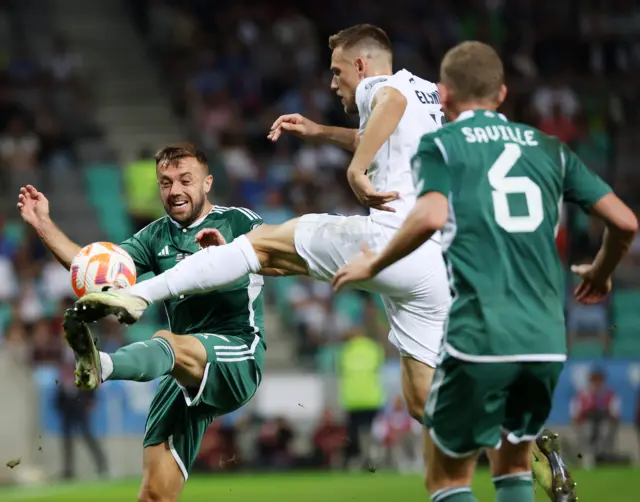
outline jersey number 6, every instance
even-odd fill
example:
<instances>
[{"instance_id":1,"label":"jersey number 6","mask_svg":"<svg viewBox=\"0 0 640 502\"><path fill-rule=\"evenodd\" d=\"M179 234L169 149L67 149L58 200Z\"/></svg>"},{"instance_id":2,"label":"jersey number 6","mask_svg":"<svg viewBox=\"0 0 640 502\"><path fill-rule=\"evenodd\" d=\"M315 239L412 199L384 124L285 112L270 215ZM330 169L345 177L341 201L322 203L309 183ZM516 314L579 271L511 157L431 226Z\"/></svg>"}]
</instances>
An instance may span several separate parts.
<instances>
[{"instance_id":1,"label":"jersey number 6","mask_svg":"<svg viewBox=\"0 0 640 502\"><path fill-rule=\"evenodd\" d=\"M494 208L494 217L499 226L509 233L524 233L536 231L544 219L542 196L539 186L529 178L524 176L514 177L507 177L508 173L514 166L522 154L520 146L514 143L506 143L503 151L488 171L489 182L493 189L492 195ZM528 215L524 216L511 216L507 196L510 194L521 194L525 195Z\"/></svg>"}]
</instances>

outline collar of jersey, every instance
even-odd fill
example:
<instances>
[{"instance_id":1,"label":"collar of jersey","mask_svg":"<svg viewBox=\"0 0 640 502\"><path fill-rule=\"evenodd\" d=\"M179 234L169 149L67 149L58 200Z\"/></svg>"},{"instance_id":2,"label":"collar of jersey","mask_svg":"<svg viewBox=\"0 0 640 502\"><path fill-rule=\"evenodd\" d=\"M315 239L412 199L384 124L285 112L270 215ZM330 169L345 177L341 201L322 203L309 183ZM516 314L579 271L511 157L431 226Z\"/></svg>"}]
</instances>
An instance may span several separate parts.
<instances>
[{"instance_id":1,"label":"collar of jersey","mask_svg":"<svg viewBox=\"0 0 640 502\"><path fill-rule=\"evenodd\" d=\"M478 110L467 110L460 113L456 119L456 122L468 119L473 117ZM505 115L495 112L487 110L484 110L484 115L488 117L494 117L496 116L507 123L508 120Z\"/></svg>"},{"instance_id":2,"label":"collar of jersey","mask_svg":"<svg viewBox=\"0 0 640 502\"><path fill-rule=\"evenodd\" d=\"M216 206L213 206L209 213L201 217L186 228L191 229L195 228L200 225L204 221L206 217L214 211L215 207ZM178 222L174 220L170 217L168 217L172 223L181 229L185 228Z\"/></svg>"}]
</instances>

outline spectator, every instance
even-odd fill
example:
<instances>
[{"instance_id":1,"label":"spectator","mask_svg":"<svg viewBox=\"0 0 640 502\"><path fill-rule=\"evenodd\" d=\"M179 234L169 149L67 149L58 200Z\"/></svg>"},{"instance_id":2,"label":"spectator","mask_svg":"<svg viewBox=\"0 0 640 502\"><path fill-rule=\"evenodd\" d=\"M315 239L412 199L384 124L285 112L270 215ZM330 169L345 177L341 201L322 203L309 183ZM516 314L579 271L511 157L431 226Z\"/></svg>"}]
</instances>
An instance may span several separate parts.
<instances>
[{"instance_id":1,"label":"spectator","mask_svg":"<svg viewBox=\"0 0 640 502\"><path fill-rule=\"evenodd\" d=\"M551 115L544 117L537 126L541 131L552 136L556 136L561 142L571 145L580 137L580 133L573 119L563 114L561 106L557 103L553 103Z\"/></svg>"},{"instance_id":2,"label":"spectator","mask_svg":"<svg viewBox=\"0 0 640 502\"><path fill-rule=\"evenodd\" d=\"M80 432L89 449L94 461L97 473L101 477L105 477L107 473L107 461L100 444L92 431L89 414L95 403L95 392L83 392L74 386L74 370L75 362L73 353L69 348L65 347L60 364L60 381L57 388L56 403L57 409L60 415L62 430L63 471L62 475L63 479L70 480L75 478L74 451L74 441L75 431Z\"/></svg>"},{"instance_id":3,"label":"spectator","mask_svg":"<svg viewBox=\"0 0 640 502\"><path fill-rule=\"evenodd\" d=\"M372 434L388 457L392 468L404 473L412 472L416 473L421 471L423 466L423 457L421 436L422 428L408 413L402 396L396 396L389 407L383 410L374 420Z\"/></svg>"},{"instance_id":4,"label":"spectator","mask_svg":"<svg viewBox=\"0 0 640 502\"><path fill-rule=\"evenodd\" d=\"M124 181L128 211L136 231L140 230L164 214L163 208L159 197L154 154L149 148L142 148L138 155L138 159L128 164L124 170Z\"/></svg>"},{"instance_id":5,"label":"spectator","mask_svg":"<svg viewBox=\"0 0 640 502\"><path fill-rule=\"evenodd\" d=\"M31 362L34 364L58 364L61 358L63 348L62 343L62 330L54 333L54 325L52 321L43 317L35 323L32 329L31 341L30 343L32 352L31 355Z\"/></svg>"},{"instance_id":6,"label":"spectator","mask_svg":"<svg viewBox=\"0 0 640 502\"><path fill-rule=\"evenodd\" d=\"M366 337L359 331L353 330L344 344L341 348L339 356L339 390L341 403L347 414L347 434L348 441L345 446L345 462L350 468L366 467L366 463L369 459L370 435L373 422L375 418L385 401L385 394L380 375L380 371L384 360L384 351L378 343Z\"/></svg>"},{"instance_id":7,"label":"spectator","mask_svg":"<svg viewBox=\"0 0 640 502\"><path fill-rule=\"evenodd\" d=\"M28 126L26 117L22 114L17 114L10 119L6 128L0 137L0 159L5 168L11 172L18 171L35 171L38 165L38 156L40 149L40 141L37 135L30 131Z\"/></svg>"},{"instance_id":8,"label":"spectator","mask_svg":"<svg viewBox=\"0 0 640 502\"><path fill-rule=\"evenodd\" d=\"M82 65L82 60L81 55L71 50L68 41L62 36L57 36L54 41L52 53L44 63L43 66L47 71L51 79L55 85L64 86L72 86L77 85Z\"/></svg>"},{"instance_id":9,"label":"spectator","mask_svg":"<svg viewBox=\"0 0 640 502\"><path fill-rule=\"evenodd\" d=\"M574 90L570 88L560 76L551 79L548 85L543 85L534 92L532 99L532 103L536 112L542 121L554 116L554 111L557 107L562 115L570 120L575 117L580 109L580 103L577 95Z\"/></svg>"},{"instance_id":10,"label":"spectator","mask_svg":"<svg viewBox=\"0 0 640 502\"><path fill-rule=\"evenodd\" d=\"M259 432L257 448L260 467L267 469L288 469L294 466L295 460L292 450L292 444L294 437L293 429L285 417L280 416L265 421L261 427Z\"/></svg>"},{"instance_id":11,"label":"spectator","mask_svg":"<svg viewBox=\"0 0 640 502\"><path fill-rule=\"evenodd\" d=\"M343 465L342 453L344 444L346 437L346 431L343 425L337 422L333 414L329 408L325 408L322 413L320 420L313 433L314 461L314 466L324 468L337 469Z\"/></svg>"},{"instance_id":12,"label":"spectator","mask_svg":"<svg viewBox=\"0 0 640 502\"><path fill-rule=\"evenodd\" d=\"M605 461L613 452L619 423L621 407L620 400L614 390L606 385L606 374L601 370L595 369L589 376L588 387L578 392L571 403L572 419L578 435L578 442L587 450L583 452L583 461L586 467L590 467L601 461Z\"/></svg>"}]
</instances>

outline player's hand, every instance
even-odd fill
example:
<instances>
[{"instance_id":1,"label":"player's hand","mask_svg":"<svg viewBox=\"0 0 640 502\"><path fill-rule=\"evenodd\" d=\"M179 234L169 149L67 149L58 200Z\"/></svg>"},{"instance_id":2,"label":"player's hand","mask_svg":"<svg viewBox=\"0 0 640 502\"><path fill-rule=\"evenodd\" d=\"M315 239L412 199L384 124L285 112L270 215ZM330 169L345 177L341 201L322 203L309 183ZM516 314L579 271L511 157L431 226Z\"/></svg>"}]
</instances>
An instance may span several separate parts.
<instances>
[{"instance_id":1,"label":"player's hand","mask_svg":"<svg viewBox=\"0 0 640 502\"><path fill-rule=\"evenodd\" d=\"M273 124L267 138L274 142L278 140L283 131L289 132L298 137L308 139L313 138L319 135L321 129L320 125L310 120L299 114L287 114L279 117Z\"/></svg>"},{"instance_id":2,"label":"player's hand","mask_svg":"<svg viewBox=\"0 0 640 502\"><path fill-rule=\"evenodd\" d=\"M362 194L358 195L358 198L361 203L366 206L373 209L390 212L397 212L393 207L386 205L390 202L399 199L399 192L374 192L372 193Z\"/></svg>"},{"instance_id":3,"label":"player's hand","mask_svg":"<svg viewBox=\"0 0 640 502\"><path fill-rule=\"evenodd\" d=\"M201 248L206 248L212 246L221 246L226 244L226 240L219 230L215 229L203 229L196 235L195 240L199 244Z\"/></svg>"},{"instance_id":4,"label":"player's hand","mask_svg":"<svg viewBox=\"0 0 640 502\"><path fill-rule=\"evenodd\" d=\"M592 264L585 264L581 265L572 265L571 271L581 277L582 280L575 290L574 295L577 301L584 304L592 304L600 302L608 295L612 288L612 282L610 277L600 277L597 273Z\"/></svg>"},{"instance_id":5,"label":"player's hand","mask_svg":"<svg viewBox=\"0 0 640 502\"><path fill-rule=\"evenodd\" d=\"M32 184L25 187L21 187L18 197L18 201L17 206L24 221L34 227L38 227L43 222L49 219L50 215L49 202L42 192L39 192Z\"/></svg>"},{"instance_id":6,"label":"player's hand","mask_svg":"<svg viewBox=\"0 0 640 502\"><path fill-rule=\"evenodd\" d=\"M396 211L393 207L386 205L390 202L399 199L399 192L377 192L369 179L365 173L358 170L352 171L350 167L347 171L347 176L349 184L353 192L356 196L360 203L367 207L383 211L392 212Z\"/></svg>"},{"instance_id":7,"label":"player's hand","mask_svg":"<svg viewBox=\"0 0 640 502\"><path fill-rule=\"evenodd\" d=\"M376 258L376 254L369 249L367 245L363 243L362 248L362 254L360 254L348 263L340 268L334 277L332 281L334 291L338 293L346 284L367 280L374 276L373 269L373 264Z\"/></svg>"}]
</instances>

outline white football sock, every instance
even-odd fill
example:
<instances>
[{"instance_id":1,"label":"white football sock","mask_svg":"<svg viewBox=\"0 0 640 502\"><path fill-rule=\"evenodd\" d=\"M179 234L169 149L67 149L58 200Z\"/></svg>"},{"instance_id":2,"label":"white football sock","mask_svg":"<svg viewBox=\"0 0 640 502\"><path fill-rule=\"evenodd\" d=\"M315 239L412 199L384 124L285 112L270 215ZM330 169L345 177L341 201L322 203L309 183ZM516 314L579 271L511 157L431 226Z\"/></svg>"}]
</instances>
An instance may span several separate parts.
<instances>
[{"instance_id":1,"label":"white football sock","mask_svg":"<svg viewBox=\"0 0 640 502\"><path fill-rule=\"evenodd\" d=\"M250 273L257 273L261 268L260 262L249 240L244 235L235 239L232 243L222 246L212 246L198 252L184 259L171 269L157 276L130 287L128 293L142 298L149 303L153 303L186 294L207 292L223 287L237 280Z\"/></svg>"},{"instance_id":2,"label":"white football sock","mask_svg":"<svg viewBox=\"0 0 640 502\"><path fill-rule=\"evenodd\" d=\"M101 380L102 382L106 381L113 372L114 367L113 362L109 354L103 352L99 352L100 361L101 365Z\"/></svg>"}]
</instances>

